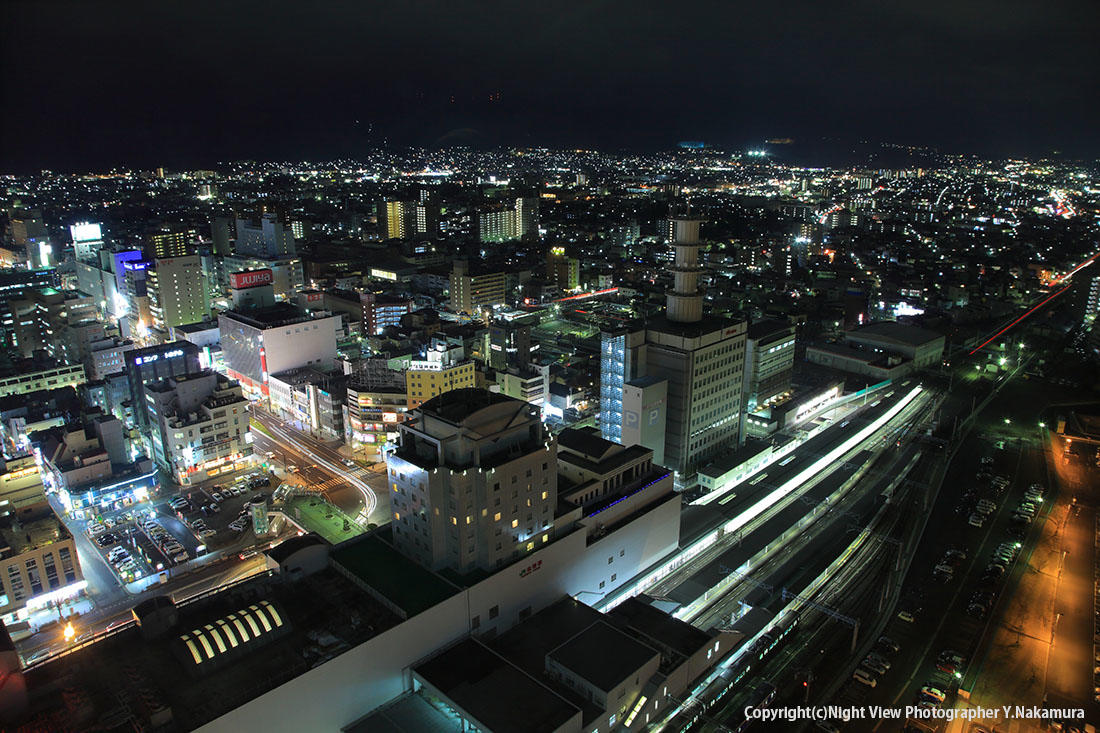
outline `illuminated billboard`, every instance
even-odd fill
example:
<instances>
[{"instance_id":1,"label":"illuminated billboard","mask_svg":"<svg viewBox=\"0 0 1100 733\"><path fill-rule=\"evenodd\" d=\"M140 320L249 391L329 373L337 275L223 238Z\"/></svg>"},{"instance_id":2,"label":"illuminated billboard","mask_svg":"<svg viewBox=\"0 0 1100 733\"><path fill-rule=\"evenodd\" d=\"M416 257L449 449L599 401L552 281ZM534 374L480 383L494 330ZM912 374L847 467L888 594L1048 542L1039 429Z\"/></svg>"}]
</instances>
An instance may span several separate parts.
<instances>
[{"instance_id":1,"label":"illuminated billboard","mask_svg":"<svg viewBox=\"0 0 1100 733\"><path fill-rule=\"evenodd\" d=\"M243 289L273 284L273 274L271 269L262 269L260 270L253 270L231 273L229 276L232 289Z\"/></svg>"}]
</instances>

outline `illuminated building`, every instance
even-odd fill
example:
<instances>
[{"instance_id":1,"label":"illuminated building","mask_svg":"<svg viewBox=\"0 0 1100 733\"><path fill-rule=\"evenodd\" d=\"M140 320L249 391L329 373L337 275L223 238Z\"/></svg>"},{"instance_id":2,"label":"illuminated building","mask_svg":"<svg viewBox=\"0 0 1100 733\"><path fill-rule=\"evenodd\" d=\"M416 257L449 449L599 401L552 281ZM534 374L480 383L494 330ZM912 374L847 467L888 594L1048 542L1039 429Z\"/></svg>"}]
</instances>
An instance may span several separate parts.
<instances>
[{"instance_id":1,"label":"illuminated building","mask_svg":"<svg viewBox=\"0 0 1100 733\"><path fill-rule=\"evenodd\" d=\"M450 280L450 308L458 313L474 314L484 308L505 304L507 275L502 271L472 273L468 261L464 259L459 259L454 262Z\"/></svg>"},{"instance_id":2,"label":"illuminated building","mask_svg":"<svg viewBox=\"0 0 1100 733\"><path fill-rule=\"evenodd\" d=\"M158 230L148 234L146 239L145 256L150 259L154 259L184 257L195 254L198 232L193 228L181 228L163 227Z\"/></svg>"},{"instance_id":3,"label":"illuminated building","mask_svg":"<svg viewBox=\"0 0 1100 733\"><path fill-rule=\"evenodd\" d=\"M86 381L84 364L67 364L61 365L39 361L26 360L25 362L16 362L11 370L6 370L0 377L0 397L11 395L25 394L42 390L50 390L70 386L75 387Z\"/></svg>"},{"instance_id":4,"label":"illuminated building","mask_svg":"<svg viewBox=\"0 0 1100 733\"><path fill-rule=\"evenodd\" d=\"M447 392L421 406L399 425L400 446L386 457L392 493L394 543L398 550L432 570L451 568L459 572L496 568L549 542L557 503L557 446L542 424L540 410L527 403L479 389L463 389Z\"/></svg>"},{"instance_id":5,"label":"illuminated building","mask_svg":"<svg viewBox=\"0 0 1100 733\"><path fill-rule=\"evenodd\" d=\"M388 327L400 325L401 318L413 310L413 301L406 298L368 292L361 294L360 299L362 310L363 330L366 335L380 335Z\"/></svg>"},{"instance_id":6,"label":"illuminated building","mask_svg":"<svg viewBox=\"0 0 1100 733\"><path fill-rule=\"evenodd\" d=\"M510 366L523 367L531 363L538 348L537 344L532 344L530 324L497 320L492 323L489 330L489 352L488 364L494 369L503 370Z\"/></svg>"},{"instance_id":7,"label":"illuminated building","mask_svg":"<svg viewBox=\"0 0 1100 733\"><path fill-rule=\"evenodd\" d=\"M440 205L425 191L420 201L385 201L380 210L380 226L384 239L409 239L432 236L438 233L440 212Z\"/></svg>"},{"instance_id":8,"label":"illuminated building","mask_svg":"<svg viewBox=\"0 0 1100 733\"><path fill-rule=\"evenodd\" d=\"M265 213L258 219L236 219L236 239L234 247L235 254L242 257L253 257L264 259L294 258L296 254L296 243L291 228L283 224L275 214Z\"/></svg>"},{"instance_id":9,"label":"illuminated building","mask_svg":"<svg viewBox=\"0 0 1100 733\"><path fill-rule=\"evenodd\" d=\"M29 454L11 458L0 457L0 517L8 516L19 517L49 509L40 470L34 455ZM27 432L25 428L20 430L16 443L20 444L15 450L25 450Z\"/></svg>"},{"instance_id":10,"label":"illuminated building","mask_svg":"<svg viewBox=\"0 0 1100 733\"><path fill-rule=\"evenodd\" d=\"M601 429L605 437L621 441L628 412L632 420L649 420L641 411L645 404L653 402L655 385L649 382L635 386L646 388L633 391L636 402L629 411L623 405L625 384L642 376L667 381L665 411L663 464L675 470L677 483L684 488L694 485L697 468L737 444L739 435L746 332L746 322L704 315L699 260L699 220L674 219L672 238L675 253L672 288L666 293L666 315L646 323L604 334L601 345Z\"/></svg>"},{"instance_id":11,"label":"illuminated building","mask_svg":"<svg viewBox=\"0 0 1100 733\"><path fill-rule=\"evenodd\" d=\"M405 373L408 409L412 409L439 395L452 390L476 386L477 376L474 361L465 358L463 348L436 343L427 351L426 358L409 362L409 367Z\"/></svg>"},{"instance_id":12,"label":"illuminated building","mask_svg":"<svg viewBox=\"0 0 1100 733\"><path fill-rule=\"evenodd\" d=\"M145 385L153 456L157 465L170 474L181 485L196 484L218 475L246 468L251 464L252 450L247 406L248 402L238 384L215 372L207 370L198 373L179 375Z\"/></svg>"},{"instance_id":13,"label":"illuminated building","mask_svg":"<svg viewBox=\"0 0 1100 733\"><path fill-rule=\"evenodd\" d=\"M35 611L46 608L48 604L79 596L87 585L83 578L73 537L60 520L50 513L45 516L13 526L10 518L0 519L0 620L9 625L25 620Z\"/></svg>"},{"instance_id":14,"label":"illuminated building","mask_svg":"<svg viewBox=\"0 0 1100 733\"><path fill-rule=\"evenodd\" d=\"M399 383L371 385L360 381L352 381L347 388L346 408L347 416L345 421L346 441L353 451L365 450L368 458L374 460L380 459L386 450L396 442L398 423L404 420L407 410L407 396L403 380Z\"/></svg>"},{"instance_id":15,"label":"illuminated building","mask_svg":"<svg viewBox=\"0 0 1100 733\"><path fill-rule=\"evenodd\" d=\"M336 329L342 321L340 316L318 314L314 316L297 307L283 303L271 307L245 311L225 311L218 316L221 345L227 375L241 384L245 395L251 399L266 401L269 395L268 375L300 367L311 367L324 371L331 369L336 356Z\"/></svg>"},{"instance_id":16,"label":"illuminated building","mask_svg":"<svg viewBox=\"0 0 1100 733\"><path fill-rule=\"evenodd\" d=\"M539 215L537 198L522 198L515 198L512 206L508 208L501 208L481 213L478 220L479 238L484 242L500 242L516 239L537 237L538 233Z\"/></svg>"},{"instance_id":17,"label":"illuminated building","mask_svg":"<svg viewBox=\"0 0 1100 733\"><path fill-rule=\"evenodd\" d=\"M146 289L149 299L149 307L152 320L150 326L165 335L173 327L201 321L210 316L207 286L200 259L197 255L158 259L146 270Z\"/></svg>"},{"instance_id":18,"label":"illuminated building","mask_svg":"<svg viewBox=\"0 0 1100 733\"><path fill-rule=\"evenodd\" d=\"M265 257L238 254L222 258L223 271L230 274L229 281L232 273L261 270L270 270L272 274L271 285L276 298L280 300L290 300L304 288L304 272L301 259L295 256ZM232 282L219 282L220 286L234 287Z\"/></svg>"},{"instance_id":19,"label":"illuminated building","mask_svg":"<svg viewBox=\"0 0 1100 733\"><path fill-rule=\"evenodd\" d=\"M743 396L746 413L789 391L794 367L795 347L795 327L785 321L767 320L750 325L747 333Z\"/></svg>"},{"instance_id":20,"label":"illuminated building","mask_svg":"<svg viewBox=\"0 0 1100 733\"><path fill-rule=\"evenodd\" d=\"M547 278L563 290L573 291L579 288L579 259L568 256L564 247L556 246L549 249L547 255Z\"/></svg>"},{"instance_id":21,"label":"illuminated building","mask_svg":"<svg viewBox=\"0 0 1100 733\"><path fill-rule=\"evenodd\" d=\"M148 436L151 425L148 411L144 407L148 404L145 388L147 384L167 378L200 372L199 350L196 345L186 341L173 341L165 344L130 350L124 354L124 368L129 386L129 396L134 424L144 436Z\"/></svg>"},{"instance_id":22,"label":"illuminated building","mask_svg":"<svg viewBox=\"0 0 1100 733\"><path fill-rule=\"evenodd\" d=\"M290 423L300 430L306 431L325 440L342 440L345 433L343 418L348 377L341 373L328 373L310 368L297 368L269 375L270 409L273 414Z\"/></svg>"},{"instance_id":23,"label":"illuminated building","mask_svg":"<svg viewBox=\"0 0 1100 733\"><path fill-rule=\"evenodd\" d=\"M65 358L61 332L68 326L95 319L96 303L92 297L79 291L61 291L49 287L25 291L21 298L8 300L14 319L14 332L19 350L24 356L30 357L37 351L44 351L54 358Z\"/></svg>"},{"instance_id":24,"label":"illuminated building","mask_svg":"<svg viewBox=\"0 0 1100 733\"><path fill-rule=\"evenodd\" d=\"M74 258L80 262L89 262L99 264L99 252L104 245L100 224L94 223L78 223L69 227L74 249Z\"/></svg>"},{"instance_id":25,"label":"illuminated building","mask_svg":"<svg viewBox=\"0 0 1100 733\"><path fill-rule=\"evenodd\" d=\"M15 334L15 317L9 305L11 301L18 301L30 290L48 287L59 287L60 281L57 271L52 270L0 270L0 331L0 342L8 346L17 345Z\"/></svg>"}]
</instances>

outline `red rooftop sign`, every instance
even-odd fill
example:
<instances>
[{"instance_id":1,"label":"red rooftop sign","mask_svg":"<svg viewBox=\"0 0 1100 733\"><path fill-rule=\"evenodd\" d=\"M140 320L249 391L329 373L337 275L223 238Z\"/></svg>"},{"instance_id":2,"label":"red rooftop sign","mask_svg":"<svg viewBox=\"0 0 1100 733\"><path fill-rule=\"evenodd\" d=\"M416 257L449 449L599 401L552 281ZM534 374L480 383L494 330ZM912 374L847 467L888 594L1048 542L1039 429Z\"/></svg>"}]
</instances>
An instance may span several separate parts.
<instances>
[{"instance_id":1,"label":"red rooftop sign","mask_svg":"<svg viewBox=\"0 0 1100 733\"><path fill-rule=\"evenodd\" d=\"M232 289L242 289L272 284L273 282L273 274L271 269L262 269L260 270L255 270L232 273L229 275Z\"/></svg>"}]
</instances>

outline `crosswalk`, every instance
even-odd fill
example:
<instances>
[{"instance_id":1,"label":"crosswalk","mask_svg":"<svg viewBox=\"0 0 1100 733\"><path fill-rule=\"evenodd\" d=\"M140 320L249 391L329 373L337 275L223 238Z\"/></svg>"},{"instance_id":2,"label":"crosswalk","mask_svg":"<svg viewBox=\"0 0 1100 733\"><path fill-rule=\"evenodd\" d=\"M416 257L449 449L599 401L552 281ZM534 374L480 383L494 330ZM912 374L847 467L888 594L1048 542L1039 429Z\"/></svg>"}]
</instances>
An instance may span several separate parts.
<instances>
[{"instance_id":1,"label":"crosswalk","mask_svg":"<svg viewBox=\"0 0 1100 733\"><path fill-rule=\"evenodd\" d=\"M332 477L320 483L309 481L305 482L305 488L311 491L322 492L330 490L347 483L345 479L341 477Z\"/></svg>"}]
</instances>

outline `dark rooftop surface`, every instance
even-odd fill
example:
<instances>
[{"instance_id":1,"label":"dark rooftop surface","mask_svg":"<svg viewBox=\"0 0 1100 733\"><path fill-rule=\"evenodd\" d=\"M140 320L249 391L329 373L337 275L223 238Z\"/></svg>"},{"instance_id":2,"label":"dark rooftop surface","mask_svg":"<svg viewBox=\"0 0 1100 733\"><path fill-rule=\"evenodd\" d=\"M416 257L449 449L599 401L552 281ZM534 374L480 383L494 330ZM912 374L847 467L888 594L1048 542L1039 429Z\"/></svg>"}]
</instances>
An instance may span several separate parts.
<instances>
[{"instance_id":1,"label":"dark rooftop surface","mask_svg":"<svg viewBox=\"0 0 1100 733\"><path fill-rule=\"evenodd\" d=\"M657 651L601 620L591 625L550 653L551 658L567 669L588 681L601 690L609 691L626 679L649 660L658 655Z\"/></svg>"},{"instance_id":2,"label":"dark rooftop surface","mask_svg":"<svg viewBox=\"0 0 1100 733\"><path fill-rule=\"evenodd\" d=\"M609 617L621 623L644 637L657 648L666 647L685 657L691 656L710 642L711 636L690 624L675 618L640 600L633 596L617 606L608 613Z\"/></svg>"},{"instance_id":3,"label":"dark rooftop surface","mask_svg":"<svg viewBox=\"0 0 1100 733\"><path fill-rule=\"evenodd\" d=\"M407 617L415 616L455 594L459 589L400 553L386 541L390 531L388 526L362 538L341 544L332 554L332 562L339 565L356 578L376 591L404 611Z\"/></svg>"},{"instance_id":4,"label":"dark rooftop surface","mask_svg":"<svg viewBox=\"0 0 1100 733\"><path fill-rule=\"evenodd\" d=\"M179 623L162 637L146 640L135 625L25 673L31 699L27 730L144 730L191 731L399 623L398 617L333 569L328 569L288 584L262 575L179 607ZM265 600L277 605L289 630L285 635L243 653L221 666L194 674L173 651L180 635ZM160 728L149 723L153 715L163 715L169 709L172 721Z\"/></svg>"},{"instance_id":5,"label":"dark rooftop surface","mask_svg":"<svg viewBox=\"0 0 1100 733\"><path fill-rule=\"evenodd\" d=\"M593 430L567 428L558 433L558 441L559 447L568 449L594 462L600 461L610 452L622 446L603 438Z\"/></svg>"},{"instance_id":6,"label":"dark rooftop surface","mask_svg":"<svg viewBox=\"0 0 1100 733\"><path fill-rule=\"evenodd\" d=\"M851 335L871 335L908 345L917 346L939 339L944 339L944 336L934 331L920 327L889 321L881 321L867 324L852 331Z\"/></svg>"},{"instance_id":7,"label":"dark rooftop surface","mask_svg":"<svg viewBox=\"0 0 1100 733\"><path fill-rule=\"evenodd\" d=\"M414 668L417 674L494 733L552 733L577 714L578 710L538 681L476 640L466 639L434 658Z\"/></svg>"},{"instance_id":8,"label":"dark rooftop surface","mask_svg":"<svg viewBox=\"0 0 1100 733\"><path fill-rule=\"evenodd\" d=\"M739 325L742 321L712 316L706 316L698 322L688 323L674 322L661 315L647 321L644 327L648 330L672 334L680 337L691 338L699 337L706 334Z\"/></svg>"},{"instance_id":9,"label":"dark rooftop surface","mask_svg":"<svg viewBox=\"0 0 1100 733\"><path fill-rule=\"evenodd\" d=\"M455 717L449 717L419 694L407 694L378 709L344 729L344 733L424 733L430 731L434 733L459 733L462 729L462 723Z\"/></svg>"},{"instance_id":10,"label":"dark rooftop surface","mask_svg":"<svg viewBox=\"0 0 1100 733\"><path fill-rule=\"evenodd\" d=\"M757 340L765 338L772 335L777 335L785 333L791 328L791 324L787 320L773 319L765 319L751 324L748 328L747 333L749 339Z\"/></svg>"},{"instance_id":11,"label":"dark rooftop surface","mask_svg":"<svg viewBox=\"0 0 1100 733\"><path fill-rule=\"evenodd\" d=\"M302 309L289 303L276 303L278 304L244 312L230 310L224 311L222 315L260 329L277 327L308 321L312 318Z\"/></svg>"},{"instance_id":12,"label":"dark rooftop surface","mask_svg":"<svg viewBox=\"0 0 1100 733\"><path fill-rule=\"evenodd\" d=\"M465 388L448 391L425 402L420 408L423 412L432 414L450 422L460 422L478 410L497 404L511 402L524 403L513 398L503 394L491 392L481 388Z\"/></svg>"}]
</instances>

